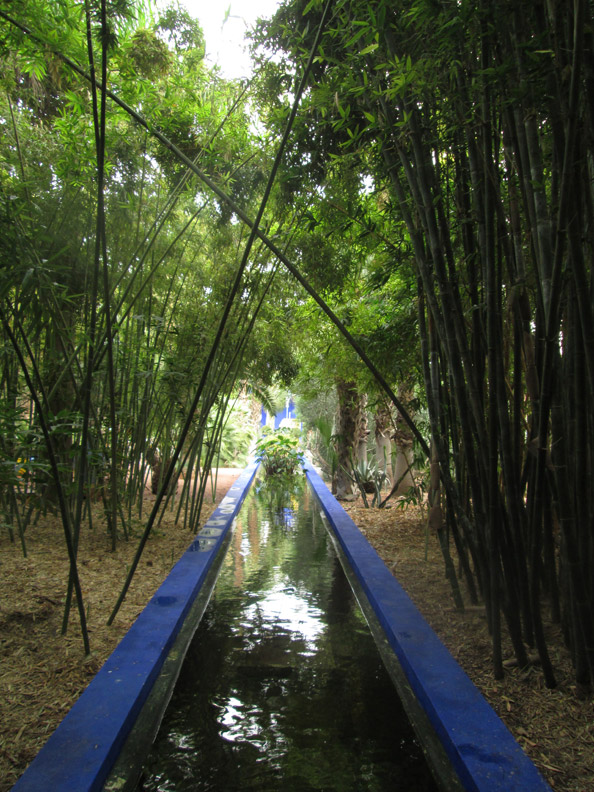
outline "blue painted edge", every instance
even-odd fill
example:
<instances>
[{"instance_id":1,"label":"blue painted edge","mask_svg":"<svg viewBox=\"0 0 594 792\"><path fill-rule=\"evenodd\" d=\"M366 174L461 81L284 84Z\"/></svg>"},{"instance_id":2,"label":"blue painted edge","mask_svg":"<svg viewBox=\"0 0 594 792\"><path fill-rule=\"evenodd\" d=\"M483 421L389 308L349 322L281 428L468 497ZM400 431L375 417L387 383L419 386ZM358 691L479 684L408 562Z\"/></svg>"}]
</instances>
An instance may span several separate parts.
<instances>
[{"instance_id":1,"label":"blue painted edge","mask_svg":"<svg viewBox=\"0 0 594 792\"><path fill-rule=\"evenodd\" d=\"M424 709L464 788L470 792L552 792L550 787L508 729L424 619L410 598L310 464L304 466L308 480L356 576L417 699Z\"/></svg>"},{"instance_id":2,"label":"blue painted edge","mask_svg":"<svg viewBox=\"0 0 594 792\"><path fill-rule=\"evenodd\" d=\"M22 776L12 788L13 792L35 792L52 789L62 792L99 792L103 785L146 699L173 644L256 474L259 463L252 463L245 468L152 598L110 656Z\"/></svg>"}]
</instances>

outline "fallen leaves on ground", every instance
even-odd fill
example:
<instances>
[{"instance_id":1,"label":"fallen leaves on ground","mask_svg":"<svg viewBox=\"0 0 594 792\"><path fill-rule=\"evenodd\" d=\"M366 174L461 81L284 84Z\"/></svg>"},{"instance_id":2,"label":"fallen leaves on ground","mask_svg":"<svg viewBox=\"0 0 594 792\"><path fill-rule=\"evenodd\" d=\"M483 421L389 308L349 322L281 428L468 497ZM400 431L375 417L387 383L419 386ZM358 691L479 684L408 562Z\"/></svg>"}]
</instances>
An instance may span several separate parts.
<instances>
[{"instance_id":1,"label":"fallen leaves on ground","mask_svg":"<svg viewBox=\"0 0 594 792\"><path fill-rule=\"evenodd\" d=\"M183 528L183 520L175 524L175 509L169 510L150 536L127 595L112 626L106 624L124 582L136 550L143 523L139 520L132 521L133 534L127 542L120 538L116 552L111 552L111 540L104 527L100 508L95 504L93 527L81 530L78 563L92 653L85 658L76 605L73 601L67 634L62 635L66 583L69 569L61 522L55 517L47 516L28 528L26 536L28 556L24 558L19 544L11 543L5 531L0 537L2 592L0 605L0 792L7 792L17 780L94 676L190 543L193 534ZM220 475L215 501L207 500L203 506L202 521L206 520L236 478L237 474ZM147 493L145 505L150 511L154 497Z\"/></svg>"},{"instance_id":2,"label":"fallen leaves on ground","mask_svg":"<svg viewBox=\"0 0 594 792\"><path fill-rule=\"evenodd\" d=\"M424 511L412 506L383 510L365 509L359 500L351 504L342 504L413 600L425 618L504 722L556 792L589 792L594 789L594 767L592 761L594 741L593 701L576 690L570 658L557 625L546 624L547 640L558 683L557 689L545 688L542 673L536 663L522 670L511 661L502 681L494 680L491 664L491 642L483 607L470 605L460 574L458 576L466 605L464 613L457 611L444 570L443 558L437 537L427 532ZM504 658L513 659L512 645L504 644Z\"/></svg>"},{"instance_id":3,"label":"fallen leaves on ground","mask_svg":"<svg viewBox=\"0 0 594 792\"><path fill-rule=\"evenodd\" d=\"M79 566L88 615L92 654L84 658L76 611L72 612L67 636L60 635L68 567L60 523L49 518L28 529L29 558L23 558L19 545L12 545L5 534L0 537L3 589L0 610L0 715L2 726L0 741L0 792L9 790L120 640L190 542L189 533L176 526L171 512L148 542L137 575L113 627L105 625L136 549L136 541L120 542L116 553L110 552L108 536L97 518L94 530L84 530L79 553ZM587 792L594 789L592 700L581 698L574 684L570 661L557 626L547 625L549 645L559 684L555 690L547 690L537 664L523 670L511 665L500 682L493 679L490 663L490 640L481 606L468 607L461 613L454 608L437 538L427 533L425 515L417 508L366 509L358 502L343 504L438 635L514 734L556 792ZM220 480L216 500L222 496L231 482ZM506 657L512 658L511 648L505 647ZM211 503L203 518L215 507Z\"/></svg>"}]
</instances>

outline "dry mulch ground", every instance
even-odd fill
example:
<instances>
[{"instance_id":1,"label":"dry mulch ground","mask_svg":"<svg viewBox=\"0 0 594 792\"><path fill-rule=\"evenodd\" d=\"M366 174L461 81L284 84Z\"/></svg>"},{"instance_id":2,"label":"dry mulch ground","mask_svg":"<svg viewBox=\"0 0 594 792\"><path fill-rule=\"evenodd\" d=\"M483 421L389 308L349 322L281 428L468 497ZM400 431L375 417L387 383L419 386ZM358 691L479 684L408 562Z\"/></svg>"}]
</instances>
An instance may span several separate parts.
<instances>
[{"instance_id":1,"label":"dry mulch ground","mask_svg":"<svg viewBox=\"0 0 594 792\"><path fill-rule=\"evenodd\" d=\"M556 792L594 792L594 705L592 699L584 699L574 684L570 658L564 646L559 628L548 624L547 637L558 685L553 691L545 687L541 671L536 665L524 670L514 667L506 668L505 678L499 682L493 678L490 659L491 644L483 609L468 607L463 613L456 611L448 582L445 578L443 558L436 535L426 535L424 518L419 509L408 506L405 511L396 507L386 510L366 509L358 502L343 505L413 600L423 615L511 731ZM504 645L505 657L513 658L512 648Z\"/></svg>"},{"instance_id":2,"label":"dry mulch ground","mask_svg":"<svg viewBox=\"0 0 594 792\"><path fill-rule=\"evenodd\" d=\"M189 543L188 533L175 524L170 514L148 542L137 575L113 627L104 624L115 602L136 547L136 541L120 542L116 553L110 552L108 536L98 528L83 532L78 562L88 614L92 654L85 659L75 611L66 638L60 634L68 566L59 522L50 519L28 529L28 558L23 558L19 545L11 545L5 533L0 538L2 593L0 601L0 792L10 789L142 609ZM485 620L478 608L456 613L443 570L443 562L436 537L425 535L423 515L416 509L365 510L358 501L345 507L407 591L431 625L502 718L557 792L591 792L594 788L592 701L580 699L576 694L569 659L557 631L551 630L550 643L559 683L557 690L546 689L537 666L525 671L510 667L501 683L493 679L490 667L490 645ZM219 501L240 471L228 472L219 478L215 502ZM204 520L215 507L211 500L203 514Z\"/></svg>"},{"instance_id":3,"label":"dry mulch ground","mask_svg":"<svg viewBox=\"0 0 594 792\"><path fill-rule=\"evenodd\" d=\"M115 554L110 551L110 539L100 525L100 508L95 506L94 530L81 530L78 562L92 653L85 658L76 607L72 609L67 636L61 634L68 566L62 527L57 517L49 517L28 528L26 535L28 557L24 558L19 544L11 544L5 531L0 536L0 573L2 581L0 605L0 792L9 790L31 761L134 621L191 541L190 533L174 523L175 510L168 511L150 537L125 600L112 626L106 625L135 554L143 523L139 520L131 526L135 533L128 542L120 541ZM215 490L209 484L201 521L206 520L241 471L223 468L219 473ZM144 521L155 498L146 492Z\"/></svg>"}]
</instances>

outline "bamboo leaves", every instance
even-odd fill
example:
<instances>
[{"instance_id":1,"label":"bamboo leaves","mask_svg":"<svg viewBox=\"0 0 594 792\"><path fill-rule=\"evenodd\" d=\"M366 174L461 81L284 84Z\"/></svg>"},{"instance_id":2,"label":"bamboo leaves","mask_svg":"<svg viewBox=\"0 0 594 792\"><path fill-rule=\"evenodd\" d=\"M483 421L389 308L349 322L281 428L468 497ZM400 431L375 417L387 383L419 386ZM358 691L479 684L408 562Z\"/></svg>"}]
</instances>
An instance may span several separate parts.
<instances>
[{"instance_id":1,"label":"bamboo leaves","mask_svg":"<svg viewBox=\"0 0 594 792\"><path fill-rule=\"evenodd\" d=\"M519 664L526 662L526 646L537 645L547 685L556 684L544 637L542 593L546 589L554 614L559 614L559 580L571 579L577 599L568 594L566 627L580 679L592 679L589 646L593 622L585 613L584 567L577 562L578 546L592 564L578 525L590 524L592 509L583 478L594 441L585 404L592 396L592 274L586 263L593 247L584 232L593 202L591 188L578 175L591 167L591 139L575 132L593 129L583 70L588 42L582 31L590 7L579 0L556 14L515 6L506 18L503 3L481 2L434 7L422 2L369 8L360 3L340 6L342 27L330 27L321 45L328 54L313 105L319 119L341 136L340 148L361 163L375 160L374 180L387 189L410 241L419 281L419 315L426 395L452 532L460 530L470 554L476 583L488 609L495 675L503 674L500 619L503 614ZM573 448L581 463L568 474L569 448L562 437L573 437L578 423L582 431ZM361 118L365 126L366 153L346 143L362 141ZM368 65L363 77L355 69L363 51ZM563 528L557 553L556 520Z\"/></svg>"},{"instance_id":2,"label":"bamboo leaves","mask_svg":"<svg viewBox=\"0 0 594 792\"><path fill-rule=\"evenodd\" d=\"M72 566L63 629L67 626L71 592L76 593L86 652L89 648L76 566L77 538L97 494L102 500L113 546L124 535L134 510L141 512L151 447L158 447L166 462L185 422L194 432L183 455L200 484L200 493L188 499L191 526L197 525L207 475L200 465L214 462L224 427L222 419L244 362L232 332L216 372L209 377L198 422L194 423L188 401L193 398L217 316L227 296L216 282L216 260L220 271L234 262L238 233L217 227L212 214L196 203L196 192L188 175L173 179L158 164L154 147L147 149L147 138L123 144L133 124L121 123L124 116L107 112L107 85L119 56L114 31L129 45L126 20L109 16L126 10L103 3L87 6L86 25L79 28L75 52L82 55L81 42L86 42L90 90L78 83L75 71L65 93L51 98L65 109L46 119L46 127L36 126L18 96L20 87L15 85L0 110L3 121L16 101L18 108L12 121L14 145L3 146L8 169L2 171L2 191L15 182L15 199L6 201L8 234L2 236L3 269L2 274L3 348L14 350L3 358L2 404L13 404L18 413L27 412L30 435L40 427L43 442L36 445L35 461L23 465L29 491L12 479L2 481L15 490L1 502L10 526L15 522L25 551L23 528L30 518L30 503L44 509L55 492ZM240 91L224 88L219 94L209 88L214 112L204 133L215 157L217 136L228 122L237 130L236 150L247 160L252 156ZM220 392L220 419L212 430L208 454L201 453L209 414ZM15 437L7 454L30 454ZM47 19L42 13L35 22L42 27ZM211 230L211 241L205 246L202 238ZM174 474L167 469L163 488ZM37 136L43 147L29 145Z\"/></svg>"}]
</instances>

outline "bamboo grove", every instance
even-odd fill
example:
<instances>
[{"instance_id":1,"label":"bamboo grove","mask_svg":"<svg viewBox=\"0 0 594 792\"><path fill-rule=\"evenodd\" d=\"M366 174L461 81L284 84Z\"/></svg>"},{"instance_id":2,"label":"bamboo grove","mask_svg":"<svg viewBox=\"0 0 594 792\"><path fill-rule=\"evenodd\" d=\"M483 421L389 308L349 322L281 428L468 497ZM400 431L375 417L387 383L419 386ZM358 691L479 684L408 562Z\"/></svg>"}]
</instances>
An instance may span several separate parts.
<instances>
[{"instance_id":1,"label":"bamboo grove","mask_svg":"<svg viewBox=\"0 0 594 792\"><path fill-rule=\"evenodd\" d=\"M548 623L560 623L581 685L588 688L594 674L593 538L594 370L593 259L594 95L592 3L587 0L559 4L538 0L288 1L253 34L260 70L251 87L223 83L200 63L200 33L181 15L161 17L160 35L125 3L0 3L3 63L11 65L3 84L2 211L2 457L3 517L26 546L26 527L40 508L59 508L71 559L71 586L76 594L76 543L91 486L104 500L114 543L138 508L151 453L161 448L163 479L149 530L177 472L209 469L237 383L267 386L261 350L283 349L283 363L292 358L284 332L269 338L280 287L276 267L287 269L349 341L395 403L430 458L430 526L439 535L456 603L484 601L490 629L494 674L502 677L504 633L522 667L535 647L548 687L556 684L545 637ZM308 260L307 247L348 233L349 255L362 257L368 270L382 262L364 287L377 303L392 304L396 278L411 288L406 322L415 324L418 377L396 321L377 349L363 330L361 288L347 302L347 279L330 274L317 286L323 259ZM395 395L406 367L428 412L430 429L425 438ZM205 478L192 490L185 485L178 512L189 527L197 525ZM251 139L247 97L258 105L272 145ZM302 296L280 323L303 315ZM295 325L295 337L316 329ZM23 497L33 487L40 499Z\"/></svg>"},{"instance_id":2,"label":"bamboo grove","mask_svg":"<svg viewBox=\"0 0 594 792\"><path fill-rule=\"evenodd\" d=\"M395 266L411 265L418 284L418 322L425 394L431 422L432 466L432 527L451 536L470 598L485 601L491 635L495 676L502 676L502 621L506 626L519 664L527 665L527 647L536 646L547 685L555 686L542 619L560 621L575 664L577 682L589 686L593 672L592 527L592 395L593 112L592 3L578 1L564 5L536 2L437 2L341 4L320 48L318 83L312 93L304 128L331 158L357 159L389 197L385 212L395 226L406 229L408 246ZM292 14L281 10L265 33L288 58L296 58L309 34L294 5Z\"/></svg>"},{"instance_id":3,"label":"bamboo grove","mask_svg":"<svg viewBox=\"0 0 594 792\"><path fill-rule=\"evenodd\" d=\"M186 477L176 513L184 527L197 530L208 470L215 464L232 403L257 358L250 332L275 273L268 257L240 226L221 225L221 211L197 188L191 172L179 168L125 112L115 114L106 85L118 86L133 103L158 104L162 125L183 144L184 123L177 127L172 108L200 118L200 140L185 140L195 168L197 160L215 156L231 163L221 179L244 167L242 186L265 178L248 143L244 90L240 84L226 84L204 68L202 32L187 15L174 8L161 17L161 37L134 22L134 8L126 3L82 7L72 3L49 4L23 3L3 20L3 55L6 68L4 119L8 143L3 164L2 295L3 362L2 369L3 514L9 531L17 533L26 554L26 527L48 508L61 516L70 562L70 578L64 624L66 630L71 599L75 593L86 652L89 645L75 557L82 521L91 519L90 501L102 498L113 549L119 537L127 538L131 519L142 519L143 492L150 467L158 493L113 618L129 584L147 538L182 468ZM37 17L45 24L39 38L31 31ZM249 378L254 388L267 383L255 374ZM243 264L237 273L236 260L243 247Z\"/></svg>"}]
</instances>

